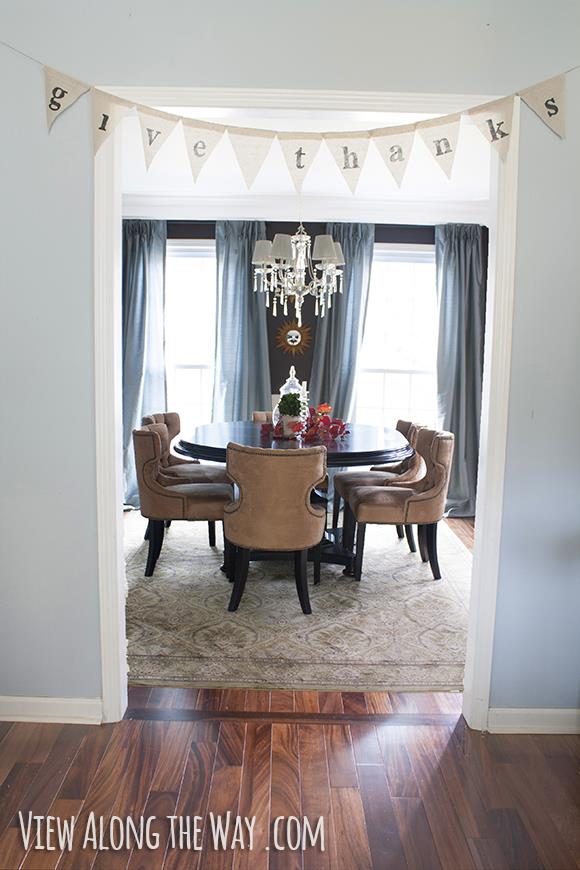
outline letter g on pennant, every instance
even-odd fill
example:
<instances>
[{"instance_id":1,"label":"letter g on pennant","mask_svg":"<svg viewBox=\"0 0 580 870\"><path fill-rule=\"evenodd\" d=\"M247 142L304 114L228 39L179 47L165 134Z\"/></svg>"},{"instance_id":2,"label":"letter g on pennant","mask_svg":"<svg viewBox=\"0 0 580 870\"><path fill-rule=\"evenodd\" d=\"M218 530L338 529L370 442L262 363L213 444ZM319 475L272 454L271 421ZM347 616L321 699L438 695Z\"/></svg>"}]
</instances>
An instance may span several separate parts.
<instances>
[{"instance_id":1,"label":"letter g on pennant","mask_svg":"<svg viewBox=\"0 0 580 870\"><path fill-rule=\"evenodd\" d=\"M47 121L50 130L55 120L67 109L74 104L78 98L89 90L89 86L58 71L48 67L44 67L46 101Z\"/></svg>"}]
</instances>

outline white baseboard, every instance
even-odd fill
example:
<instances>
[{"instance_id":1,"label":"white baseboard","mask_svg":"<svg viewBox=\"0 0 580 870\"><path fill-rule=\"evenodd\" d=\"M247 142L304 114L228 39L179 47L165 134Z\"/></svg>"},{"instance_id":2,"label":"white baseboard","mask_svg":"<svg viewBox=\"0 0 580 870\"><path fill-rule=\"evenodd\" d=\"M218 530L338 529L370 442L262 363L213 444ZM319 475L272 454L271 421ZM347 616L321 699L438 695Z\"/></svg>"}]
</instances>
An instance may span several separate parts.
<instances>
[{"instance_id":1,"label":"white baseboard","mask_svg":"<svg viewBox=\"0 0 580 870\"><path fill-rule=\"evenodd\" d=\"M531 733L560 734L575 734L580 733L580 709L568 708L491 708L488 714L488 730L493 733L514 733L527 734Z\"/></svg>"},{"instance_id":2,"label":"white baseboard","mask_svg":"<svg viewBox=\"0 0 580 870\"><path fill-rule=\"evenodd\" d=\"M0 696L0 721L22 721L68 723L91 724L99 724L103 721L102 708L102 700L98 698L55 698L8 696Z\"/></svg>"}]
</instances>

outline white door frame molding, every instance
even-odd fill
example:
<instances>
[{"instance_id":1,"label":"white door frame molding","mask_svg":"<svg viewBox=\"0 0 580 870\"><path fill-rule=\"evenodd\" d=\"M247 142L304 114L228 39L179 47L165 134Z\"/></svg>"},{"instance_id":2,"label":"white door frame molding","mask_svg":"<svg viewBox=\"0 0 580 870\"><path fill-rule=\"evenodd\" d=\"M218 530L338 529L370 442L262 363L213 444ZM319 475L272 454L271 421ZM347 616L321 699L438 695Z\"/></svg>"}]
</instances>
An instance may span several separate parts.
<instances>
[{"instance_id":1,"label":"white door frame molding","mask_svg":"<svg viewBox=\"0 0 580 870\"><path fill-rule=\"evenodd\" d=\"M120 152L117 134L112 136L101 148L95 159L95 410L96 439L98 535L103 721L121 720L127 705L125 610L125 578L122 554L122 484L121 351L121 213ZM490 227L490 259L479 484L463 713L471 728L486 731L489 723L490 690L497 587L503 512L503 493L508 413L514 288L520 100L516 97L511 146L507 160L498 169L498 209L495 227ZM123 97L152 105L207 105L211 95L212 105L252 107L258 105L300 109L362 108L359 94L339 92L283 92L257 91L228 91L227 96L214 89L172 89L170 95L154 88L122 89ZM483 98L458 95L407 95L374 93L364 95L365 110L449 113L479 103ZM121 94L121 90L110 85L107 89Z\"/></svg>"}]
</instances>

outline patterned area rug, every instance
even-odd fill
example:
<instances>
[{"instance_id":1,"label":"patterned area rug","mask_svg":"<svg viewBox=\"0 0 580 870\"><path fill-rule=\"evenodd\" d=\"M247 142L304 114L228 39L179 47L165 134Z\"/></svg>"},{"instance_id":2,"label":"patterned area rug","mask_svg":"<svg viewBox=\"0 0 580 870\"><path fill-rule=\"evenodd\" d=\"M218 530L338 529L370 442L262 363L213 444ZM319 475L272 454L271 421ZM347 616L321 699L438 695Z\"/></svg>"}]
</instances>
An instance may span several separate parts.
<instances>
[{"instance_id":1,"label":"patterned area rug","mask_svg":"<svg viewBox=\"0 0 580 870\"><path fill-rule=\"evenodd\" d=\"M439 559L444 579L433 581L429 566L422 563L418 554L410 554L406 541L398 541L394 527L368 526L362 583L343 576L341 567L322 565L322 584L309 587L313 614L305 617L299 606L293 578L293 562L252 562L244 596L236 614L226 611L231 587L222 572L221 530L218 525L218 548L209 549L206 523L174 523L165 538L163 550L152 578L143 577L147 548L143 541L145 522L136 512L125 518L128 590L127 611L129 682L179 685L363 691L462 690L471 570L471 555L444 522L439 525Z\"/></svg>"}]
</instances>

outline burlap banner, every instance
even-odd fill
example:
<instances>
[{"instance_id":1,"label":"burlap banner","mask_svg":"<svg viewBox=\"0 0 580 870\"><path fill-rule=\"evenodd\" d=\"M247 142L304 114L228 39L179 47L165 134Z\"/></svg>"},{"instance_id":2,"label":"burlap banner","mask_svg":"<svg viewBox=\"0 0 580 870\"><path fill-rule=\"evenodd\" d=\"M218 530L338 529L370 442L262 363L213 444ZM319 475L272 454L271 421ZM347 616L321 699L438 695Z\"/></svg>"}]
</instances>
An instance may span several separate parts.
<instances>
[{"instance_id":1,"label":"burlap banner","mask_svg":"<svg viewBox=\"0 0 580 870\"><path fill-rule=\"evenodd\" d=\"M49 130L57 118L90 89L92 96L92 123L95 154L125 116L135 110L140 125L145 161L147 169L177 126L181 128L192 175L195 182L226 132L248 188L252 186L270 151L273 141L277 138L295 188L299 192L324 142L352 193L356 191L371 141L399 187L403 182L414 143L419 137L433 159L447 177L451 177L461 134L462 115L467 116L502 159L506 158L511 142L514 95L470 108L463 112L406 125L359 131L317 133L313 132L285 132L228 126L183 117L124 100L102 90L91 87L51 68L45 67L46 112ZM562 139L565 133L565 73L518 92L518 96Z\"/></svg>"}]
</instances>

